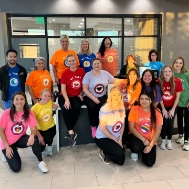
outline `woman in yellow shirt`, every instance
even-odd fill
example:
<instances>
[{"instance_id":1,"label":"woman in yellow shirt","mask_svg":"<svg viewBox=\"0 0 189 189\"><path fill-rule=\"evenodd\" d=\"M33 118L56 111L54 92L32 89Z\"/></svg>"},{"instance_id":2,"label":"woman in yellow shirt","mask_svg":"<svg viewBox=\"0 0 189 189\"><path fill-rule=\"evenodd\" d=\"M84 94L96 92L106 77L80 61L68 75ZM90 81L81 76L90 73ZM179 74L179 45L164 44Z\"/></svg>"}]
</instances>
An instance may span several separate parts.
<instances>
[{"instance_id":1,"label":"woman in yellow shirt","mask_svg":"<svg viewBox=\"0 0 189 189\"><path fill-rule=\"evenodd\" d=\"M50 90L46 89L44 89L41 93L40 99L31 109L35 115L38 123L37 124L38 131L37 132L38 139L40 143L41 147L41 151L43 151L45 148L46 147L46 155L52 155L52 147L53 139L56 134L56 128L53 116L53 109L57 109L59 107L55 104L53 104L51 97L52 96Z\"/></svg>"}]
</instances>

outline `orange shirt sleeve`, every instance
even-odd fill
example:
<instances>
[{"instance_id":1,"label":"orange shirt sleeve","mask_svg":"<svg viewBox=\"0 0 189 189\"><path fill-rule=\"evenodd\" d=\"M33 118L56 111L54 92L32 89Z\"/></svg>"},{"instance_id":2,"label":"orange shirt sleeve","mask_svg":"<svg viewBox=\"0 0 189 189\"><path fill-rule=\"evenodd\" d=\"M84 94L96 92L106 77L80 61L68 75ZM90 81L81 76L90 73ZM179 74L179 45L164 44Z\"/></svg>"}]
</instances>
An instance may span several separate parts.
<instances>
[{"instance_id":1,"label":"orange shirt sleeve","mask_svg":"<svg viewBox=\"0 0 189 189\"><path fill-rule=\"evenodd\" d=\"M156 126L162 126L163 124L163 118L161 113L157 110L156 111Z\"/></svg>"},{"instance_id":2,"label":"orange shirt sleeve","mask_svg":"<svg viewBox=\"0 0 189 189\"><path fill-rule=\"evenodd\" d=\"M34 82L33 78L35 78L35 72L34 71L30 72L30 73L27 79L25 84L28 86L32 87L33 86L33 82Z\"/></svg>"},{"instance_id":3,"label":"orange shirt sleeve","mask_svg":"<svg viewBox=\"0 0 189 189\"><path fill-rule=\"evenodd\" d=\"M58 62L56 61L57 59L57 50L53 55L50 61L50 64L56 66L57 68Z\"/></svg>"},{"instance_id":4,"label":"orange shirt sleeve","mask_svg":"<svg viewBox=\"0 0 189 189\"><path fill-rule=\"evenodd\" d=\"M128 118L128 121L132 122L136 122L137 120L138 115L137 117L138 112L138 108L139 107L135 106L131 108Z\"/></svg>"},{"instance_id":5,"label":"orange shirt sleeve","mask_svg":"<svg viewBox=\"0 0 189 189\"><path fill-rule=\"evenodd\" d=\"M133 97L136 97L134 98L138 99L141 92L142 86L140 82L138 82L136 86L135 93L134 92Z\"/></svg>"}]
</instances>

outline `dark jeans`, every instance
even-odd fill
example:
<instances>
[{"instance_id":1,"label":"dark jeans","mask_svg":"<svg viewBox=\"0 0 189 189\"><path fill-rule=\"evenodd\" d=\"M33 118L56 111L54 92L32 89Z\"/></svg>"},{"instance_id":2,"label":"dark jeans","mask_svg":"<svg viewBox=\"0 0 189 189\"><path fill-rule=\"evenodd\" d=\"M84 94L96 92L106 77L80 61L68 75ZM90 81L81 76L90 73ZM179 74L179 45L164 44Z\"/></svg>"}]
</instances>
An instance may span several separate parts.
<instances>
[{"instance_id":1,"label":"dark jeans","mask_svg":"<svg viewBox=\"0 0 189 189\"><path fill-rule=\"evenodd\" d=\"M59 79L59 84L57 84L58 90L60 94L61 91L61 79Z\"/></svg>"},{"instance_id":2,"label":"dark jeans","mask_svg":"<svg viewBox=\"0 0 189 189\"><path fill-rule=\"evenodd\" d=\"M142 160L145 165L149 167L153 166L155 164L156 160L156 145L154 145L150 152L146 154L146 153L143 152L145 147L145 146L141 140L134 136L135 135L130 134L129 137L129 139L130 149L132 153L137 153L137 154L141 153L142 157Z\"/></svg>"},{"instance_id":3,"label":"dark jeans","mask_svg":"<svg viewBox=\"0 0 189 189\"><path fill-rule=\"evenodd\" d=\"M82 102L78 96L74 97L69 97L69 99L71 107L70 109L66 109L64 106L65 101L63 96L61 94L58 99L58 102L60 107L62 111L63 117L68 131L73 130L74 127L79 117L80 112L81 108Z\"/></svg>"},{"instance_id":4,"label":"dark jeans","mask_svg":"<svg viewBox=\"0 0 189 189\"><path fill-rule=\"evenodd\" d=\"M102 150L103 150L104 155L108 156L110 159L112 161L119 165L123 165L125 160L125 155L124 150L119 144L112 140L108 138L103 138L99 139L95 138L96 145Z\"/></svg>"},{"instance_id":5,"label":"dark jeans","mask_svg":"<svg viewBox=\"0 0 189 189\"><path fill-rule=\"evenodd\" d=\"M96 126L96 128L99 124L99 112L101 107L105 104L107 100L107 96L105 95L103 96L98 98L98 99L100 102L101 103L97 104L92 100L89 97L85 96L84 98L84 102L87 107L88 111L89 118L91 126Z\"/></svg>"},{"instance_id":6,"label":"dark jeans","mask_svg":"<svg viewBox=\"0 0 189 189\"><path fill-rule=\"evenodd\" d=\"M173 129L174 121L177 110L177 109L176 107L174 114L174 116L171 120L170 118L166 119L164 116L163 120L163 124L162 126L161 135L162 139L166 139L165 138L167 135L167 139L170 140L172 139ZM169 111L173 108L171 107L165 107L166 110Z\"/></svg>"},{"instance_id":7,"label":"dark jeans","mask_svg":"<svg viewBox=\"0 0 189 189\"><path fill-rule=\"evenodd\" d=\"M20 139L13 144L9 146L12 148L13 152L13 156L10 160L6 155L6 149L2 150L2 151L5 156L7 161L10 168L13 172L19 172L21 168L21 163L22 165L21 159L18 153L17 148L26 148L28 147L27 144L29 137L29 135L23 135ZM31 147L33 152L37 158L39 162L43 161L41 153L41 151L38 139L37 138L36 136L34 142L34 143Z\"/></svg>"},{"instance_id":8,"label":"dark jeans","mask_svg":"<svg viewBox=\"0 0 189 189\"><path fill-rule=\"evenodd\" d=\"M183 116L184 118L184 140L187 140L188 142L189 132L189 111L187 107L177 107L177 124L179 132L179 134L183 135Z\"/></svg>"},{"instance_id":9,"label":"dark jeans","mask_svg":"<svg viewBox=\"0 0 189 189\"><path fill-rule=\"evenodd\" d=\"M53 126L53 127L45 131L43 131L39 130L40 134L43 136L45 144L47 144L49 146L51 146L53 142L53 138L55 137L56 133L56 126ZM41 153L45 148L47 146L45 145L46 146L41 145L40 144L41 148Z\"/></svg>"}]
</instances>

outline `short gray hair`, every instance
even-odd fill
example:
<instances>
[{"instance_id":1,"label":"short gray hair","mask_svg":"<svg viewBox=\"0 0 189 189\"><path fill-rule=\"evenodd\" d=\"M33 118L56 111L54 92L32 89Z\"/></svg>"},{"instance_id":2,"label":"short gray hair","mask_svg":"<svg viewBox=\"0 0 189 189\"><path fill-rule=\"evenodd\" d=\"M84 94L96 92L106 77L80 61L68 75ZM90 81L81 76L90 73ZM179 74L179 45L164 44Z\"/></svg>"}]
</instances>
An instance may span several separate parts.
<instances>
[{"instance_id":1,"label":"short gray hair","mask_svg":"<svg viewBox=\"0 0 189 189\"><path fill-rule=\"evenodd\" d=\"M43 57L37 57L34 61L34 63L36 63L40 60L46 61L45 60L45 58Z\"/></svg>"}]
</instances>

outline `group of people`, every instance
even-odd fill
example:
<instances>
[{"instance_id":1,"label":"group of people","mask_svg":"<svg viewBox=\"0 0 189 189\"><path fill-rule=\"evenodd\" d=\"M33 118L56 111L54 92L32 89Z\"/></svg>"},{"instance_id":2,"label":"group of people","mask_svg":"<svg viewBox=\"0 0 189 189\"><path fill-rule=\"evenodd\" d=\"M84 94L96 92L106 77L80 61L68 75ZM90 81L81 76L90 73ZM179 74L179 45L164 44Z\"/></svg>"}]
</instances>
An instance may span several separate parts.
<instances>
[{"instance_id":1,"label":"group of people","mask_svg":"<svg viewBox=\"0 0 189 189\"><path fill-rule=\"evenodd\" d=\"M107 164L113 162L119 165L123 165L125 160L124 148L123 144L128 144L131 151L131 158L136 162L139 154L142 154L142 162L149 167L153 166L156 160L156 151L157 141L160 135L162 139L160 147L163 150L167 149L172 150L172 139L174 119L177 112L177 121L179 132L179 136L176 142L182 144L184 141L183 150L189 150L188 136L189 132L188 108L189 104L189 72L186 71L185 66L184 59L181 57L176 58L171 66L165 66L162 62L158 61L158 52L154 50L149 51L149 62L144 65L151 68L144 71L140 79L139 68L134 55L128 55L126 59L126 63L121 69L118 75L118 51L112 48L112 42L109 37L105 37L102 42L96 55L92 52L91 47L87 39L82 40L78 54L73 50L69 50L69 37L63 34L60 38L61 48L54 53L50 61L53 69L54 78L60 92L58 102L60 108L68 131L64 137L69 140L72 147L76 144L77 133L74 132L74 127L78 119L82 103L87 106L88 113L91 129L91 134L100 150L99 157ZM52 155L52 147L53 139L56 134L56 129L53 117L53 109L59 108L53 101L52 95L53 91L53 81L49 73L45 68L45 60L42 56L35 59L35 70L30 73L28 77L25 68L16 63L17 57L17 52L11 49L6 52L7 64L0 68L0 89L2 92L2 98L5 110L0 117L0 146L4 160L8 162L9 166L14 172L18 172L21 168L21 160L16 148L24 148L31 146L33 152L36 156L39 162L38 166L42 172L48 172L48 169L42 157L41 152L45 151L46 155ZM25 93L25 83L28 87L28 90L31 97L33 106L30 111ZM157 70L160 77L158 80L155 79L153 70ZM113 85L108 95L108 87L109 83ZM26 131L29 127L32 133L27 136ZM184 133L183 130L183 117L184 119Z\"/></svg>"}]
</instances>

